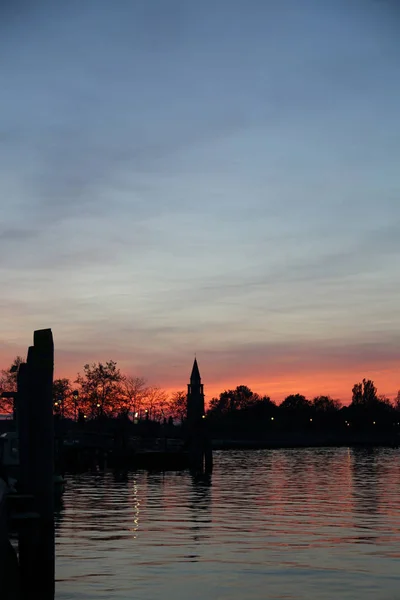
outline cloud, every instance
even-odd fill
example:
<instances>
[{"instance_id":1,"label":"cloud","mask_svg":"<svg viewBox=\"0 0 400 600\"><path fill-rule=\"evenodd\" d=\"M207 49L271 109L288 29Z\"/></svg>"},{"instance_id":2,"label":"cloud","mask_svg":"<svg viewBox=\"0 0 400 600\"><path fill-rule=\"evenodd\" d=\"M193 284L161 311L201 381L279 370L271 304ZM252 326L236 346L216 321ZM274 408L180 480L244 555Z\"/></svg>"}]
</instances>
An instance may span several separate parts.
<instances>
[{"instance_id":1,"label":"cloud","mask_svg":"<svg viewBox=\"0 0 400 600\"><path fill-rule=\"evenodd\" d=\"M15 241L19 242L22 240L30 239L34 238L38 236L38 230L34 228L6 227L0 230L0 248L2 242L7 243L11 241Z\"/></svg>"},{"instance_id":2,"label":"cloud","mask_svg":"<svg viewBox=\"0 0 400 600\"><path fill-rule=\"evenodd\" d=\"M399 209L397 199L397 108L400 89L396 78L398 41L382 13L356 3L337 2L326 8L311 0L300 9L297 3L228 2L195 4L184 2L122 2L111 9L109 1L55 3L42 0L18 13L9 7L0 38L4 83L0 106L7 123L1 128L0 179L4 191L1 209L0 246L3 337L24 345L26 332L39 326L54 326L59 362L72 369L80 362L117 358L127 368L137 369L161 382L174 382L179 368L184 374L193 351L204 353L205 366L216 382L240 375L261 383L263 372L276 382L281 374L291 380L306 371L309 377L372 364L374 355L380 368L397 358L392 332L398 332L397 279Z\"/></svg>"}]
</instances>

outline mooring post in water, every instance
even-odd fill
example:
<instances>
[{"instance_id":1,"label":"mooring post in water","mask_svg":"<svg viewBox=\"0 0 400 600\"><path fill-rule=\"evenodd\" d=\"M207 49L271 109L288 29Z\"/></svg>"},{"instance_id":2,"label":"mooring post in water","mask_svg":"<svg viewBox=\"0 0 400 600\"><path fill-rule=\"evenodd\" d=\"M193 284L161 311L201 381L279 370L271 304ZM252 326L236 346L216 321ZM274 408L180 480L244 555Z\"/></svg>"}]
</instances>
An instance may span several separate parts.
<instances>
[{"instance_id":1,"label":"mooring post in water","mask_svg":"<svg viewBox=\"0 0 400 600\"><path fill-rule=\"evenodd\" d=\"M6 502L7 484L0 478L0 581L0 585L4 585L3 583L6 579L6 562L8 539L7 521Z\"/></svg>"},{"instance_id":2,"label":"mooring post in water","mask_svg":"<svg viewBox=\"0 0 400 600\"><path fill-rule=\"evenodd\" d=\"M54 600L55 555L54 550L54 439L52 387L53 383L54 355L53 337L50 329L34 331L34 346L29 348L27 362L21 366L18 378L18 409L19 417L18 424L20 444L21 492L34 496L32 507L38 518L30 519L25 531L21 531L19 540L22 598L39 598L43 600Z\"/></svg>"},{"instance_id":3,"label":"mooring post in water","mask_svg":"<svg viewBox=\"0 0 400 600\"><path fill-rule=\"evenodd\" d=\"M36 580L38 584L38 596L43 600L54 600L55 560L54 537L54 435L53 412L53 393L54 349L52 333L50 329L34 331L34 348L32 369L33 377L32 384L32 435L35 452L32 467L33 475L35 506L36 510L39 514L40 539L38 540L39 552Z\"/></svg>"},{"instance_id":4,"label":"mooring post in water","mask_svg":"<svg viewBox=\"0 0 400 600\"><path fill-rule=\"evenodd\" d=\"M9 490L5 482L0 477L0 594L1 600L20 600L20 588L18 560L15 551L10 542L8 528L8 509L6 501Z\"/></svg>"},{"instance_id":5,"label":"mooring post in water","mask_svg":"<svg viewBox=\"0 0 400 600\"><path fill-rule=\"evenodd\" d=\"M19 461L20 465L18 483L19 492L27 496L33 496L33 489L31 462L34 450L30 435L31 429L31 396L30 389L32 384L30 374L32 363L33 347L29 347L28 351L27 362L20 365L17 377L17 430L19 441ZM18 538L18 546L21 593L22 600L29 598L30 590L34 587L35 571L35 561L32 557L36 556L36 539L39 534L37 519L31 518L20 528ZM33 510L34 505L30 504L29 509Z\"/></svg>"},{"instance_id":6,"label":"mooring post in water","mask_svg":"<svg viewBox=\"0 0 400 600\"><path fill-rule=\"evenodd\" d=\"M20 464L19 481L19 487L22 492L26 494L32 494L33 492L30 482L31 477L30 460L32 453L31 445L29 436L30 426L30 404L29 387L28 364L32 362L29 356L33 350L31 346L28 351L28 362L20 364L17 377L17 408L16 412L17 420L16 424L19 441L19 460Z\"/></svg>"},{"instance_id":7,"label":"mooring post in water","mask_svg":"<svg viewBox=\"0 0 400 600\"><path fill-rule=\"evenodd\" d=\"M187 433L188 439L190 468L195 471L200 472L206 472L210 473L212 469L212 452L208 426L205 419L204 396L204 390L197 362L195 358L188 387L187 400Z\"/></svg>"}]
</instances>

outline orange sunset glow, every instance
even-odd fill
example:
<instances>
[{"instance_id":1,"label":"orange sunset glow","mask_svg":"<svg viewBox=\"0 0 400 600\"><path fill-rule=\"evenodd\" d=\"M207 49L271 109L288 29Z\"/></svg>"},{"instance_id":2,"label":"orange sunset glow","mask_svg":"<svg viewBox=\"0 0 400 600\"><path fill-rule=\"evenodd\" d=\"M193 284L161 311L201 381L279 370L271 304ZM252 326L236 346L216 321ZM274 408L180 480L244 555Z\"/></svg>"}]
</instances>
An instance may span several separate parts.
<instances>
[{"instance_id":1,"label":"orange sunset glow","mask_svg":"<svg viewBox=\"0 0 400 600\"><path fill-rule=\"evenodd\" d=\"M400 388L399 360L387 360L384 365L379 364L378 356L374 367L373 356L358 364L354 356L352 363L347 365L336 357L327 355L321 365L321 356L315 356L315 365L301 361L301 365L296 364L299 360L288 361L270 358L263 368L257 361L253 364L228 357L221 353L220 357L212 359L204 352L197 356L202 378L205 388L206 402L219 395L222 391L234 388L238 385L246 385L261 395L267 395L278 404L289 394L301 393L310 399L318 395L326 394L347 404L351 401L351 391L354 384L365 377L374 381L379 393L393 399ZM73 382L78 372L82 370L85 363L115 359L119 368L125 374L145 377L150 385L155 385L171 393L178 390L186 390L192 365L192 356L176 356L169 364L167 359L152 363L148 357L148 365L136 360L133 364L140 364L135 370L130 360L122 356L104 352L93 352L92 356L78 362L73 355L66 354L64 363L62 350L58 350L56 345L55 377L67 377ZM16 355L25 351L23 347L15 346L15 353L4 353L1 358L3 368L10 364ZM308 360L312 360L312 354Z\"/></svg>"}]
</instances>

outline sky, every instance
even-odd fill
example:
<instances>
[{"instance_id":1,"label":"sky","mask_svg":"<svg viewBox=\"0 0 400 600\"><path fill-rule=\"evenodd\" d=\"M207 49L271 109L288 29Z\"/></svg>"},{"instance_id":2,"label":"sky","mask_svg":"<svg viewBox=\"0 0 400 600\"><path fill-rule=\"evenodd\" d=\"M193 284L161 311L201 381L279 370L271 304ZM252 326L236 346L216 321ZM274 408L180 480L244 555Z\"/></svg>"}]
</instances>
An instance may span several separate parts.
<instances>
[{"instance_id":1,"label":"sky","mask_svg":"<svg viewBox=\"0 0 400 600\"><path fill-rule=\"evenodd\" d=\"M4 0L0 5L0 365L8 366L17 354L25 355L35 329L51 327L55 341L55 375L74 377L85 363L114 359L124 373L139 375L166 389L184 389L196 354L208 398L242 383L279 401L290 393L327 394L348 401L353 383L371 377L382 394L395 395L400 386L400 117L400 10L396 0L68 0Z\"/></svg>"}]
</instances>

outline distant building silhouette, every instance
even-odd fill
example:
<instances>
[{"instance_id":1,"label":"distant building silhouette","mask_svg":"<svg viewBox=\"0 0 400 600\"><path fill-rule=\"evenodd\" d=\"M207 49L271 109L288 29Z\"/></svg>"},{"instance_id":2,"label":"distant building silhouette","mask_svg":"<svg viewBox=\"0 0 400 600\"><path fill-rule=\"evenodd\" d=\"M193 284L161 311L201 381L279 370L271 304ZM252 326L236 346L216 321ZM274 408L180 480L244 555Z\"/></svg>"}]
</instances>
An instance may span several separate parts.
<instances>
[{"instance_id":1,"label":"distant building silhouette","mask_svg":"<svg viewBox=\"0 0 400 600\"><path fill-rule=\"evenodd\" d=\"M200 374L196 358L195 358L190 379L190 383L188 384L187 401L187 420L189 427L193 426L203 418L204 412L204 392Z\"/></svg>"},{"instance_id":2,"label":"distant building silhouette","mask_svg":"<svg viewBox=\"0 0 400 600\"><path fill-rule=\"evenodd\" d=\"M195 358L188 386L187 401L187 427L186 432L190 466L191 470L197 474L209 474L212 472L213 462L211 439L209 433L207 420L204 413L204 392L197 361Z\"/></svg>"}]
</instances>

